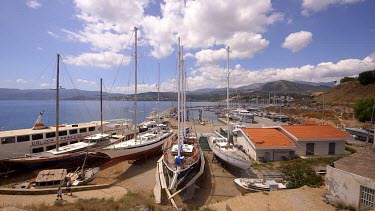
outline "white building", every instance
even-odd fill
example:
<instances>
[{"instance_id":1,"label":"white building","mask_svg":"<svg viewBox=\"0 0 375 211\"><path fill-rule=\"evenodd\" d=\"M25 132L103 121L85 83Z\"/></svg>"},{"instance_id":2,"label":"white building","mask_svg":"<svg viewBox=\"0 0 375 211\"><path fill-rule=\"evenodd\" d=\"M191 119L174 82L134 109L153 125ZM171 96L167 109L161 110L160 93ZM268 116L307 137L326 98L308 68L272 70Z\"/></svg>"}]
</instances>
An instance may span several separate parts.
<instances>
[{"instance_id":1,"label":"white building","mask_svg":"<svg viewBox=\"0 0 375 211\"><path fill-rule=\"evenodd\" d=\"M345 154L345 142L353 138L349 135L329 125L288 125L286 126L281 126L280 128L288 137L292 138L296 146L295 153L300 156L311 155L324 155Z\"/></svg>"},{"instance_id":2,"label":"white building","mask_svg":"<svg viewBox=\"0 0 375 211\"><path fill-rule=\"evenodd\" d=\"M351 205L358 210L369 209L375 209L375 154L361 154L357 153L339 160L335 162L333 167L329 166L327 167L326 182L326 190L327 188L326 198L333 203L343 202L347 205Z\"/></svg>"},{"instance_id":3,"label":"white building","mask_svg":"<svg viewBox=\"0 0 375 211\"><path fill-rule=\"evenodd\" d=\"M294 154L295 146L293 140L288 137L277 128L242 128L238 134L237 139L237 143L242 145L249 156L253 159L257 161L267 162L268 161L280 161L283 157L288 158Z\"/></svg>"}]
</instances>

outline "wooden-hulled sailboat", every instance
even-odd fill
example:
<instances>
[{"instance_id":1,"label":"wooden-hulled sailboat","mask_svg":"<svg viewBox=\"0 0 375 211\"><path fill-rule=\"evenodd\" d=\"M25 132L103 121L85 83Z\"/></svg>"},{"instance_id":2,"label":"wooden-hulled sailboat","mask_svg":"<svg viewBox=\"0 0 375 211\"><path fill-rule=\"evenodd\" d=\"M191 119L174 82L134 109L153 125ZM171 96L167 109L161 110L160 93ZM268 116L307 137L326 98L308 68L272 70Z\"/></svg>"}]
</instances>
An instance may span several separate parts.
<instances>
[{"instance_id":1,"label":"wooden-hulled sailboat","mask_svg":"<svg viewBox=\"0 0 375 211\"><path fill-rule=\"evenodd\" d=\"M227 137L224 137L217 132L208 137L208 143L213 153L221 160L233 166L243 169L247 169L251 166L252 162L248 155L241 151L239 147L229 142L230 138L229 119L229 73L230 75L229 68L229 46L227 49L228 54L227 67L227 124Z\"/></svg>"},{"instance_id":2,"label":"wooden-hulled sailboat","mask_svg":"<svg viewBox=\"0 0 375 211\"><path fill-rule=\"evenodd\" d=\"M164 147L164 152L162 157L158 163L158 171L163 173L164 178L160 178L165 182L168 193L171 190L175 195L194 184L197 179L203 174L204 168L204 157L197 138L197 134L189 130L189 129L186 125L186 84L185 67L183 69L180 46L180 39L178 39L178 45L179 49L178 54L178 104L177 108L178 112L178 130L177 134L168 140Z\"/></svg>"}]
</instances>

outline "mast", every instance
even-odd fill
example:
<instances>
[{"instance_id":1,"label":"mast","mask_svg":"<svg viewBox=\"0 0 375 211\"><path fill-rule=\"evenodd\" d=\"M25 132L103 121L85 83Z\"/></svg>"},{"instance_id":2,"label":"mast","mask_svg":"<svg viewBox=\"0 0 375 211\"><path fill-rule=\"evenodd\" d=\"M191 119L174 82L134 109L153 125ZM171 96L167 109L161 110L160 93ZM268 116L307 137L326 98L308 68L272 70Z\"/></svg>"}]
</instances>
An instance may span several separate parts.
<instances>
[{"instance_id":1,"label":"mast","mask_svg":"<svg viewBox=\"0 0 375 211\"><path fill-rule=\"evenodd\" d=\"M227 50L227 141L229 142L230 135L229 126L229 57L230 49L228 45Z\"/></svg>"},{"instance_id":2,"label":"mast","mask_svg":"<svg viewBox=\"0 0 375 211\"><path fill-rule=\"evenodd\" d=\"M56 86L56 119L56 130L55 134L56 140L56 151L59 151L59 66L60 54L57 54L57 69Z\"/></svg>"},{"instance_id":3,"label":"mast","mask_svg":"<svg viewBox=\"0 0 375 211\"><path fill-rule=\"evenodd\" d=\"M158 104L157 110L158 108L157 112L157 116L159 117L160 107L160 63L158 63L158 84L157 89L158 87L157 91L158 89L158 99L157 106Z\"/></svg>"},{"instance_id":4,"label":"mast","mask_svg":"<svg viewBox=\"0 0 375 211\"><path fill-rule=\"evenodd\" d=\"M103 101L102 96L103 98L102 93L102 78L100 78L100 114L101 130L101 134L105 133L104 132L103 123L103 106L102 99Z\"/></svg>"},{"instance_id":5,"label":"mast","mask_svg":"<svg viewBox=\"0 0 375 211\"><path fill-rule=\"evenodd\" d=\"M181 61L180 42L180 37L178 37L178 105L177 109L178 115L178 134L177 132L178 138L178 158L182 157L181 156L180 148L181 144L180 141L180 127L181 121L180 123L181 117L180 119L181 113L181 95L180 91L181 87L180 88L181 78L181 63L180 65Z\"/></svg>"},{"instance_id":6,"label":"mast","mask_svg":"<svg viewBox=\"0 0 375 211\"><path fill-rule=\"evenodd\" d=\"M184 56L184 49L182 44L181 49L181 75L181 82L182 88L181 86L182 94L182 100L181 98L182 104L182 129L183 141L185 141L186 135L186 106L185 101L186 103L185 84L185 70L183 54Z\"/></svg>"},{"instance_id":7,"label":"mast","mask_svg":"<svg viewBox=\"0 0 375 211\"><path fill-rule=\"evenodd\" d=\"M137 138L137 27L134 27L135 35L135 87L134 104L134 116L135 120L134 135L134 139L136 142Z\"/></svg>"}]
</instances>

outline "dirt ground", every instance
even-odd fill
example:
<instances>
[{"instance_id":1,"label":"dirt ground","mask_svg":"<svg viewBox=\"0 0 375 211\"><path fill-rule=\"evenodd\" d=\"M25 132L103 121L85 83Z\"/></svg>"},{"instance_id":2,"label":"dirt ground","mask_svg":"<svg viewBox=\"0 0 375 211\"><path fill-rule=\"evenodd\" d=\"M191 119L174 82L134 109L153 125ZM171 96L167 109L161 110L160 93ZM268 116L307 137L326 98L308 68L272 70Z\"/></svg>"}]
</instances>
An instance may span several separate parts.
<instances>
[{"instance_id":1,"label":"dirt ground","mask_svg":"<svg viewBox=\"0 0 375 211\"><path fill-rule=\"evenodd\" d=\"M213 208L219 210L225 210L225 203L236 209L231 210L266 210L270 208L269 210L334 210L333 206L325 204L322 197L325 191L324 187L319 189L304 188L284 191L278 191L267 194L260 193L252 194L242 197L240 192L235 187L233 181L236 177L241 177L241 171L228 167L223 167L221 163L214 159L212 152L205 152L206 166L204 175L199 180L195 191L194 198L189 201L182 203L178 196L176 200L179 205L190 208L196 208L208 205ZM101 171L91 184L115 184L111 188L99 190L78 192L73 194L74 197L63 195L63 199L69 202L73 202L78 199L82 198L119 198L128 192L137 190L152 194L155 183L156 162L160 158L161 153L145 160L133 162L123 161L110 161L101 166ZM56 194L36 196L22 196L0 195L0 207L12 206L21 208L25 206L38 203L53 204L56 198ZM197 132L209 132L217 128L211 125L196 125ZM170 206L169 200L162 200L165 205Z\"/></svg>"}]
</instances>

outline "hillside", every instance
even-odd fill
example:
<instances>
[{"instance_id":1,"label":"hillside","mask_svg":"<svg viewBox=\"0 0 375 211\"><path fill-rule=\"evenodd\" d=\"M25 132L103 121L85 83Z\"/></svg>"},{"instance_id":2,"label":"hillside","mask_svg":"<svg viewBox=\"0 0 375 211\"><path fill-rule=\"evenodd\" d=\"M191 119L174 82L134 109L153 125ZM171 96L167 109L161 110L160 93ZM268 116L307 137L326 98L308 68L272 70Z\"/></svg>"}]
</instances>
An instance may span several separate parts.
<instances>
[{"instance_id":1,"label":"hillside","mask_svg":"<svg viewBox=\"0 0 375 211\"><path fill-rule=\"evenodd\" d=\"M255 89L256 92L267 93L269 92L274 93L272 92L278 93L300 95L310 95L314 92L328 91L331 88L327 86L318 85L302 84L303 83L294 82L283 80L278 80L280 81L269 82L265 84L257 89Z\"/></svg>"},{"instance_id":2,"label":"hillside","mask_svg":"<svg viewBox=\"0 0 375 211\"><path fill-rule=\"evenodd\" d=\"M332 88L324 94L324 101L333 103L335 102L350 103L354 103L360 100L375 97L375 83L367 85L362 85L357 81L347 81L349 82L342 83ZM322 101L322 96L317 97L318 101Z\"/></svg>"}]
</instances>

